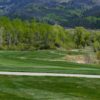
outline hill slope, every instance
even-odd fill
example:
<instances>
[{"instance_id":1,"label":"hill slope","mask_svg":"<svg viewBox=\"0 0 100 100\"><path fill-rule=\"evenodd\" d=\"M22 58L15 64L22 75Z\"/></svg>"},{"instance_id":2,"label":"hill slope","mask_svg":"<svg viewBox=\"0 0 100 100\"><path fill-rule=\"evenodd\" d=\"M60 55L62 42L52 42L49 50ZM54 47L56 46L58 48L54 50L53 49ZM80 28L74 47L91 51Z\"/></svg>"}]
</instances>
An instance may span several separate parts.
<instances>
[{"instance_id":1,"label":"hill slope","mask_svg":"<svg viewBox=\"0 0 100 100\"><path fill-rule=\"evenodd\" d=\"M70 27L79 26L79 25L91 28L100 28L100 0L0 0L0 16L5 15L13 18L14 17L20 17L24 19L36 18L36 19L41 21L45 21L52 24L56 24L54 23L60 24L66 27Z\"/></svg>"}]
</instances>

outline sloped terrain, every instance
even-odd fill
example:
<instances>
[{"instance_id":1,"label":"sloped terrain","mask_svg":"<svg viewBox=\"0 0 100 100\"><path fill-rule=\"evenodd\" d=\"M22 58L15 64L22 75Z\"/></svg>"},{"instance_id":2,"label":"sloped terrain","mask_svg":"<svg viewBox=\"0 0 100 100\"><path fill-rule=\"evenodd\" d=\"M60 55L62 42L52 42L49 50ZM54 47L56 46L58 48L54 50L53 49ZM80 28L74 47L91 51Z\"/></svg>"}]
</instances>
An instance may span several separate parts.
<instances>
[{"instance_id":1,"label":"sloped terrain","mask_svg":"<svg viewBox=\"0 0 100 100\"><path fill-rule=\"evenodd\" d=\"M70 62L68 61L70 60L66 60L62 59L68 54L69 55L67 52L63 51L1 51L0 54L0 71L5 71L9 72L7 71L14 72L32 72L49 73L57 73L74 74L87 74L100 75L100 66L98 65L82 64L78 64ZM74 52L72 52L71 55L74 55Z\"/></svg>"},{"instance_id":2,"label":"sloped terrain","mask_svg":"<svg viewBox=\"0 0 100 100\"><path fill-rule=\"evenodd\" d=\"M100 5L100 1L98 0L1 0L0 3L0 15L4 15L8 16L12 18L17 17L21 17L23 19L28 19L35 18L40 21L45 21L52 24L56 24L54 23L60 24L66 27L69 27L80 26L78 25L93 28L100 28L100 23L99 25L100 19L100 9L99 11Z\"/></svg>"}]
</instances>

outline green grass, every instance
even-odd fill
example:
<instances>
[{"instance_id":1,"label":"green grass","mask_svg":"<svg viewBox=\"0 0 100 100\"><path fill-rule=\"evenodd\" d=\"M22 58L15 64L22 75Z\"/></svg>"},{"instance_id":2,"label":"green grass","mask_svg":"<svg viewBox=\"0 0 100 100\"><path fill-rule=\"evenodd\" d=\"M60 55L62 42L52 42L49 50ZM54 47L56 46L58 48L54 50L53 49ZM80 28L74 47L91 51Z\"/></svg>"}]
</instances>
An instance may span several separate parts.
<instances>
[{"instance_id":1,"label":"green grass","mask_svg":"<svg viewBox=\"0 0 100 100\"><path fill-rule=\"evenodd\" d=\"M40 77L16 76L6 76L0 75L0 100L100 100L100 79L93 79L79 78L75 78L51 77ZM66 61L63 61L62 58L68 54L74 55L73 54L77 55L81 53L70 52L72 53L70 53L66 51L45 50L43 51L0 51L0 71L12 71L35 72L45 72L60 73L64 73L84 74L96 74L100 75L100 65L96 65L80 64L71 63Z\"/></svg>"},{"instance_id":2,"label":"green grass","mask_svg":"<svg viewBox=\"0 0 100 100\"><path fill-rule=\"evenodd\" d=\"M100 100L100 79L94 79L76 78L70 78L52 77L33 77L11 76L0 76L0 100Z\"/></svg>"},{"instance_id":3,"label":"green grass","mask_svg":"<svg viewBox=\"0 0 100 100\"><path fill-rule=\"evenodd\" d=\"M64 51L48 50L46 50L41 51L0 51L0 71L18 71L29 72L27 71L32 72L50 72L55 73L53 72L60 73L70 73L91 74L100 74L100 66L98 65L79 64L71 63L66 61L62 61L62 59L65 55L69 53L70 52ZM59 60L60 61L55 61L55 60Z\"/></svg>"}]
</instances>

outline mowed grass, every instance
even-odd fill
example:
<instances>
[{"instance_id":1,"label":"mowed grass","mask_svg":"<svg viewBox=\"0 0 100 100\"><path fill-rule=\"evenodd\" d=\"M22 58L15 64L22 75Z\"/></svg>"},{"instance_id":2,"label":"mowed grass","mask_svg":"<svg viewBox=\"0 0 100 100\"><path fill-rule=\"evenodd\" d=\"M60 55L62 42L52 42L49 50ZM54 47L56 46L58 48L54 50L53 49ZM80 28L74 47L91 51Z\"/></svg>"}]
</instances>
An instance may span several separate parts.
<instances>
[{"instance_id":1,"label":"mowed grass","mask_svg":"<svg viewBox=\"0 0 100 100\"><path fill-rule=\"evenodd\" d=\"M17 76L0 76L0 100L100 100L100 79L94 79L76 78L70 78L52 77L35 77Z\"/></svg>"},{"instance_id":2,"label":"mowed grass","mask_svg":"<svg viewBox=\"0 0 100 100\"><path fill-rule=\"evenodd\" d=\"M0 71L14 71L31 72L44 72L61 73L68 73L72 74L70 73L79 74L100 74L100 65L95 65L81 64L77 64L73 63L63 60L63 56L64 57L68 54L80 54L80 51L79 53L75 52L60 51L54 50L43 50L41 51L0 51Z\"/></svg>"},{"instance_id":3,"label":"mowed grass","mask_svg":"<svg viewBox=\"0 0 100 100\"><path fill-rule=\"evenodd\" d=\"M80 78L59 77L45 77L41 76L36 77L36 76L31 77L25 76L12 76L0 75L0 100L100 100L100 79L96 79ZM100 66L98 65L93 65L69 63L68 61L64 61L63 58L70 52L65 51L47 50L45 51L0 51L0 71L16 71L21 72L19 71L28 72L44 72L59 73L63 73L86 74L96 74L100 75ZM81 54L79 53L72 52L69 54L73 55L71 54Z\"/></svg>"}]
</instances>

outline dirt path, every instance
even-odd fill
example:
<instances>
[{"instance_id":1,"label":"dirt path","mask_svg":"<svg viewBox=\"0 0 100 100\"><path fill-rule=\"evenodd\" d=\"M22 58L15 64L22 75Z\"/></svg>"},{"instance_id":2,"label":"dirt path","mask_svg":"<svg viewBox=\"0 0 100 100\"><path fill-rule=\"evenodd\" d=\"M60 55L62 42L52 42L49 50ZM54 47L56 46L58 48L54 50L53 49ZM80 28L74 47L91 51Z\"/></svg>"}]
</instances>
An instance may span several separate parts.
<instances>
[{"instance_id":1,"label":"dirt path","mask_svg":"<svg viewBox=\"0 0 100 100\"><path fill-rule=\"evenodd\" d=\"M0 72L0 75L5 75L18 76L46 76L59 77L72 77L85 78L100 78L100 75L91 75L77 74L65 74L51 73L37 73L23 72Z\"/></svg>"}]
</instances>

